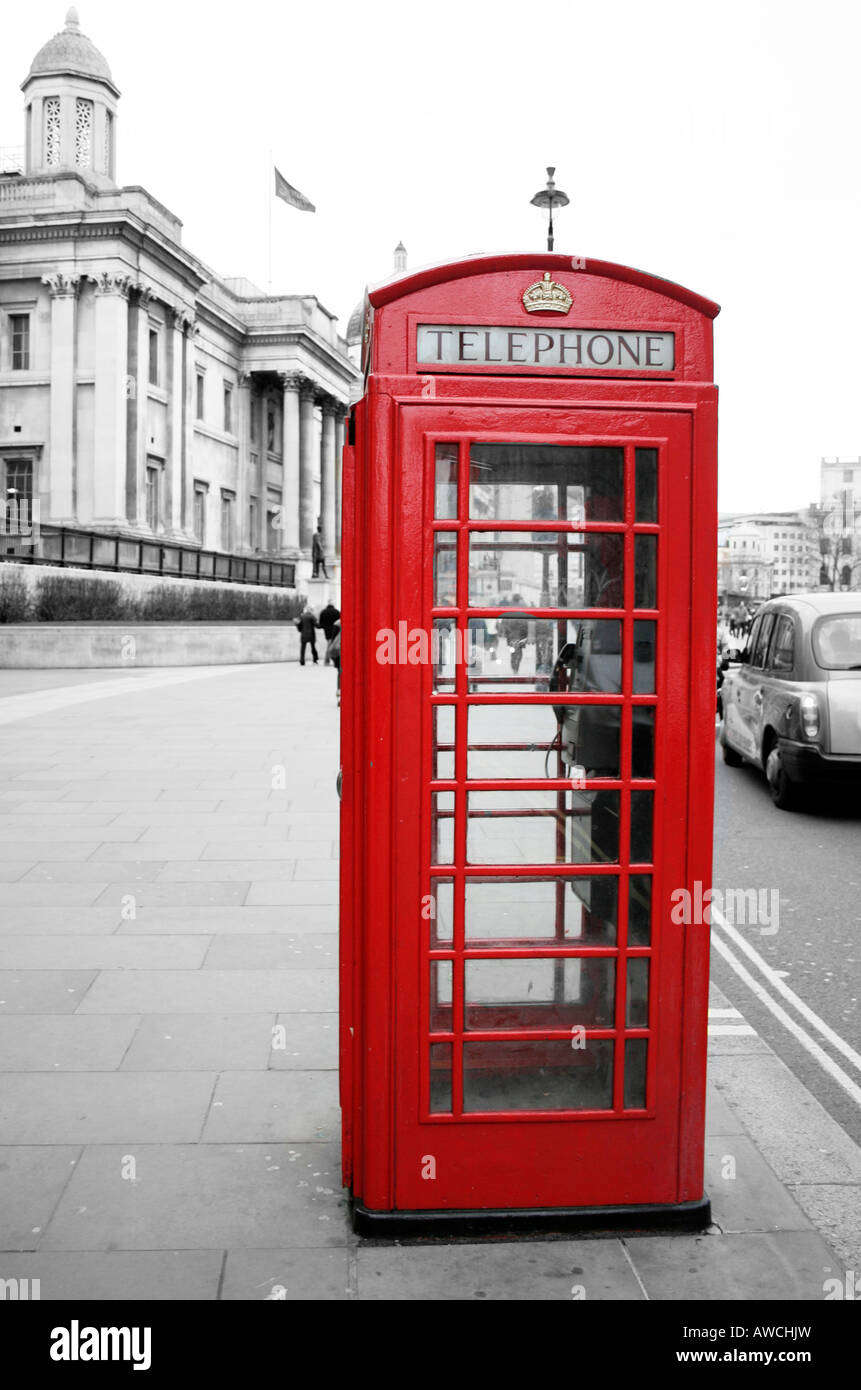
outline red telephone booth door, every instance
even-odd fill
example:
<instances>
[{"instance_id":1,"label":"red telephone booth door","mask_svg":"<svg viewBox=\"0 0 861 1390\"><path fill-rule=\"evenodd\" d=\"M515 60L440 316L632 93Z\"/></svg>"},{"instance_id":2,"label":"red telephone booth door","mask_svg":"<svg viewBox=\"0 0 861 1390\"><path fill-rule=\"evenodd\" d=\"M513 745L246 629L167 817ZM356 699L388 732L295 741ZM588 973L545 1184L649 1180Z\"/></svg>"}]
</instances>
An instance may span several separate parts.
<instances>
[{"instance_id":1,"label":"red telephone booth door","mask_svg":"<svg viewBox=\"0 0 861 1390\"><path fill-rule=\"evenodd\" d=\"M670 918L670 893L686 882L691 571L691 421L683 409L465 406L453 430L451 406L401 403L394 528L401 547L394 564L399 668L395 709L395 1082L393 1206L401 1210L570 1207L696 1201L703 1191L680 1134L686 930Z\"/></svg>"}]
</instances>

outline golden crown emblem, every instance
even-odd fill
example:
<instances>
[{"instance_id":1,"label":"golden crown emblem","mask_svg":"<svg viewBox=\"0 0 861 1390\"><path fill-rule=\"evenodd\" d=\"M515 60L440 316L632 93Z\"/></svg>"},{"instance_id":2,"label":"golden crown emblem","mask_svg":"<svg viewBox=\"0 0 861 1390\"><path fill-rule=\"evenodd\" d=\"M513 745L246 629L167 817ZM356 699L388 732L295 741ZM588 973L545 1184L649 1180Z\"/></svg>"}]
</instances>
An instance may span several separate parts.
<instances>
[{"instance_id":1,"label":"golden crown emblem","mask_svg":"<svg viewBox=\"0 0 861 1390\"><path fill-rule=\"evenodd\" d=\"M571 293L561 284L552 280L550 272L546 270L542 279L529 286L522 295L522 302L527 312L543 312L568 313L573 302Z\"/></svg>"}]
</instances>

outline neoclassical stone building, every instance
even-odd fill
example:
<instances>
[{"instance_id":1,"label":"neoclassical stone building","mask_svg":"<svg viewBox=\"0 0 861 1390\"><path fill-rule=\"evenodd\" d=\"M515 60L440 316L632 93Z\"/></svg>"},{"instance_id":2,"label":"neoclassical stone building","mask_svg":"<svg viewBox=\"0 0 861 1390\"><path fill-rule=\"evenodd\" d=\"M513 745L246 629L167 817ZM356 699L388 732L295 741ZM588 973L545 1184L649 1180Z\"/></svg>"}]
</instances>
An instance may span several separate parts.
<instances>
[{"instance_id":1,"label":"neoclassical stone building","mask_svg":"<svg viewBox=\"0 0 861 1390\"><path fill-rule=\"evenodd\" d=\"M76 12L70 8L64 28L38 51L24 84L26 132L23 152L0 176L0 495L39 498L42 522L108 534L173 541L239 556L273 556L295 560L298 584L310 576L312 535L319 519L330 573L339 541L340 461L346 406L358 375L333 317L315 297L265 295L247 281L219 278L183 246L181 221L140 186L118 187L115 181L119 93L105 58L81 31Z\"/></svg>"}]
</instances>

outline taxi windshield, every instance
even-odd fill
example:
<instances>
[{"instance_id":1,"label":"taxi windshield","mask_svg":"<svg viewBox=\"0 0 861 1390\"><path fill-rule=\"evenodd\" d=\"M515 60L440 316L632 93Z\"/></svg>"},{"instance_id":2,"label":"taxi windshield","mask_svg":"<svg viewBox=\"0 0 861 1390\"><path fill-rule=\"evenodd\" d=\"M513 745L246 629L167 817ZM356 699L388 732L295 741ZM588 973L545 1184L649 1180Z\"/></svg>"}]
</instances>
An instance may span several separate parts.
<instances>
[{"instance_id":1,"label":"taxi windshield","mask_svg":"<svg viewBox=\"0 0 861 1390\"><path fill-rule=\"evenodd\" d=\"M827 669L842 670L861 669L861 613L828 617L818 624L813 635L813 647L816 660L820 666Z\"/></svg>"}]
</instances>

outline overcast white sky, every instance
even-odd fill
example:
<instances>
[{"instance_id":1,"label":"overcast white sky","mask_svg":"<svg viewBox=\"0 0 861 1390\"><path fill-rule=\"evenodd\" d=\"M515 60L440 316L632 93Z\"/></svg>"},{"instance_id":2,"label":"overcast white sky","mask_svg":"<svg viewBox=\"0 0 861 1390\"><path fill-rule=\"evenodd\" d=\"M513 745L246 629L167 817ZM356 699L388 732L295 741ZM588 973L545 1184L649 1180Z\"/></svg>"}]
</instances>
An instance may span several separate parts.
<instances>
[{"instance_id":1,"label":"overcast white sky","mask_svg":"<svg viewBox=\"0 0 861 1390\"><path fill-rule=\"evenodd\" d=\"M213 268L267 285L271 159L318 207L314 216L273 204L272 289L315 294L341 318L341 331L365 284L389 276L394 245L403 238L412 267L479 251L544 249L545 216L528 204L551 163L572 204L557 216L557 250L630 264L680 282L722 303L715 326L721 403L721 509L796 507L817 497L820 457L861 455L861 309L859 287L859 6L855 3L667 0L524 4L495 0L434 0L433 4L330 0L328 4L167 0L80 0L81 28L105 54L119 89L118 178L145 187L183 220L185 245ZM32 0L8 14L0 58L0 145L23 143L22 81L37 50L65 22L64 0Z\"/></svg>"}]
</instances>

